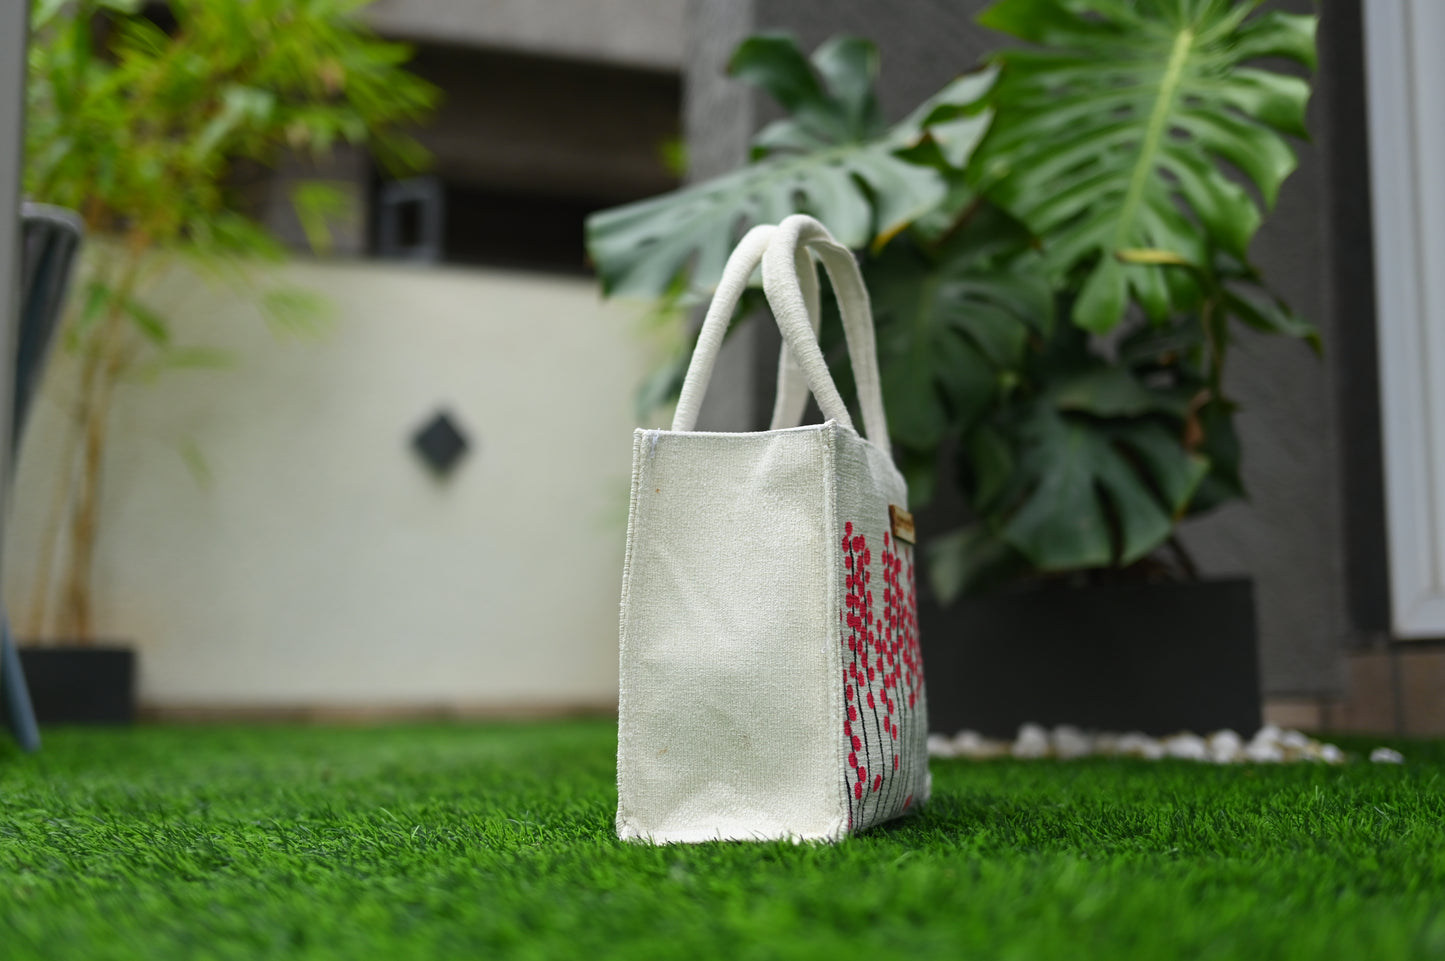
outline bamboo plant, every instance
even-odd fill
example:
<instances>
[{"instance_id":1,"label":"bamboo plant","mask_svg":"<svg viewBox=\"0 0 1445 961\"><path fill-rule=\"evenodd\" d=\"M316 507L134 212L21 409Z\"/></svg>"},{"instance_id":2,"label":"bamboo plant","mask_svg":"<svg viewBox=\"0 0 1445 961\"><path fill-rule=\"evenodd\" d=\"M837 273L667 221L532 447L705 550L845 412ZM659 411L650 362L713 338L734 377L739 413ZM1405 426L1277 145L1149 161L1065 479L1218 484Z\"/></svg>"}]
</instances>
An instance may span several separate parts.
<instances>
[{"instance_id":1,"label":"bamboo plant","mask_svg":"<svg viewBox=\"0 0 1445 961\"><path fill-rule=\"evenodd\" d=\"M401 129L425 116L437 97L434 88L404 70L409 48L375 38L359 19L361 0L174 0L160 7L135 0L36 0L32 14L24 188L30 198L79 210L88 235L88 253L62 328L63 347L76 357L76 380L65 387L71 420L26 625L29 634L85 643L94 636L93 576L114 410L123 390L172 370L207 370L227 365L225 353L185 341L180 324L159 299L158 282L171 264L182 262L254 299L274 324L292 328L313 318L319 302L309 291L267 283L256 265L280 261L285 249L269 232L241 212L240 170L271 166L285 153L322 159L336 144L364 145L394 171L412 170L425 161L424 152ZM336 214L343 195L322 182L300 187L291 198L313 244L325 247L327 217Z\"/></svg>"}]
</instances>

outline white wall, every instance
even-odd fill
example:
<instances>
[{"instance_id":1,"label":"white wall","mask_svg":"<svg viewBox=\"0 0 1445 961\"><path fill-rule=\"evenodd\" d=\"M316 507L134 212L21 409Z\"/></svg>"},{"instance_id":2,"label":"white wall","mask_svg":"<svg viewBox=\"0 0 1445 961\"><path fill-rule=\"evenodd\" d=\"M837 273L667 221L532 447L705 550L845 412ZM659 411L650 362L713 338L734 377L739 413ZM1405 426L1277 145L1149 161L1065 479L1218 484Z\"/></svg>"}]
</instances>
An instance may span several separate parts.
<instances>
[{"instance_id":1,"label":"white wall","mask_svg":"<svg viewBox=\"0 0 1445 961\"><path fill-rule=\"evenodd\" d=\"M1365 5L1375 263L1383 437L1394 635L1403 639L1437 639L1445 635L1445 336L1440 335L1445 311L1445 281L1440 270L1445 258L1445 193L1437 173L1445 156L1445 128L1435 96L1445 78L1445 68L1434 45L1445 31L1445 6L1420 0L1370 0Z\"/></svg>"},{"instance_id":2,"label":"white wall","mask_svg":"<svg viewBox=\"0 0 1445 961\"><path fill-rule=\"evenodd\" d=\"M97 627L106 634L135 640L141 655L140 698L148 707L273 707L510 709L608 705L615 702L617 607L626 519L633 389L653 359L634 304L601 304L594 283L521 274L356 263L292 266L289 278L328 295L336 309L330 330L313 341L277 340L249 304L184 279L182 341L233 348L240 358L235 370L172 373L155 385L126 388L116 423L97 569ZM22 633L37 550L53 488L71 360L58 355L22 453L5 570L6 599ZM450 407L475 445L447 480L433 477L409 449L409 434L439 406ZM213 479L201 486L176 451L190 437L203 451Z\"/></svg>"}]
</instances>

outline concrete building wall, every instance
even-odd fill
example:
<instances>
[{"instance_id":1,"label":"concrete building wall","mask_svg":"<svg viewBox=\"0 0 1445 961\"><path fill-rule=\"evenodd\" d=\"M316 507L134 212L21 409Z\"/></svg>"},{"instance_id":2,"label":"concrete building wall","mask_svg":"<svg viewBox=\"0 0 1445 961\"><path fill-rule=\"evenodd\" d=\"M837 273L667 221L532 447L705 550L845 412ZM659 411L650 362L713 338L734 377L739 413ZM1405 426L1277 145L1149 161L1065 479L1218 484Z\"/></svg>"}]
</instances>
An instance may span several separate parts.
<instances>
[{"instance_id":1,"label":"concrete building wall","mask_svg":"<svg viewBox=\"0 0 1445 961\"><path fill-rule=\"evenodd\" d=\"M24 90L25 38L28 33L28 5L10 4L0 8L0 67L5 81L0 84L0 349L7 358L13 356L16 343L20 298L21 229L20 224L21 176L25 106ZM0 365L0 424L10 425L12 417L11 405L14 389L13 364ZM7 430L0 431L0 499L0 506L6 502L10 483L11 453ZM5 529L5 517L0 514L0 532Z\"/></svg>"},{"instance_id":2,"label":"concrete building wall","mask_svg":"<svg viewBox=\"0 0 1445 961\"><path fill-rule=\"evenodd\" d=\"M678 0L486 0L379 0L366 11L372 25L384 34L412 40L496 48L547 56L614 63L627 66L674 71L682 64L684 5Z\"/></svg>"},{"instance_id":3,"label":"concrete building wall","mask_svg":"<svg viewBox=\"0 0 1445 961\"><path fill-rule=\"evenodd\" d=\"M637 305L601 302L594 282L525 274L342 262L297 264L279 277L325 294L335 311L328 331L314 340L278 341L248 303L180 273L166 284L181 342L227 348L238 358L234 370L173 373L155 384L125 387L117 410L97 563L97 628L108 637L132 639L140 649L140 699L147 708L536 709L615 704L617 607L627 511L634 387L658 359L639 327ZM34 633L26 618L51 501L74 365L58 353L24 446L6 551L5 596L21 638ZM412 431L444 407L470 436L473 449L447 478L432 475L408 447ZM177 451L190 441L203 453L211 480L199 484Z\"/></svg>"},{"instance_id":4,"label":"concrete building wall","mask_svg":"<svg viewBox=\"0 0 1445 961\"><path fill-rule=\"evenodd\" d=\"M1338 237L1340 188L1331 165L1353 163L1348 117L1336 108L1345 93L1321 81L1312 104L1312 143L1299 145L1300 168L1287 184L1274 214L1255 242L1254 257L1292 305L1322 328L1328 360L1319 361L1297 342L1243 336L1230 364L1229 385L1244 409L1238 421L1246 451L1246 477L1253 499L1191 524L1183 535L1207 575L1248 574L1256 580L1263 684L1267 694L1328 693L1342 688L1343 650L1356 634L1347 611L1340 393L1347 357L1336 367L1342 323L1361 323L1354 314L1341 314L1338 304L1359 301L1333 287L1331 271L1344 260L1359 258L1360 237ZM985 0L906 0L886 7L860 0L753 0L751 29L736 25L738 7L729 0L693 0L690 26L728 17L734 29L689 36L689 63L724 63L738 31L784 30L798 37L807 50L836 33L863 34L878 44L881 54L880 98L887 117L894 119L1008 39L992 35L972 22ZM748 134L729 125L730 137L690 135L694 162L705 170L739 155ZM775 342L764 328L757 337L758 360L751 374L756 398L751 413L754 424L766 417ZM685 93L686 110L722 100L739 86L718 74L692 70ZM1331 71L1341 45L1330 31L1351 29L1337 7L1326 7L1322 27L1323 71ZM753 96L754 130L774 114ZM1283 5L1308 11L1316 8L1302 0Z\"/></svg>"},{"instance_id":5,"label":"concrete building wall","mask_svg":"<svg viewBox=\"0 0 1445 961\"><path fill-rule=\"evenodd\" d=\"M493 187L621 199L640 197L672 189L677 179L664 165L664 148L678 133L677 72L665 73L618 69L610 65L524 56L517 50L502 52L441 46L421 47L409 68L445 91L438 111L416 135L432 154L434 172L448 180L483 182Z\"/></svg>"},{"instance_id":6,"label":"concrete building wall","mask_svg":"<svg viewBox=\"0 0 1445 961\"><path fill-rule=\"evenodd\" d=\"M1298 342L1240 332L1225 383L1243 409L1238 422L1244 453L1244 478L1251 501L1230 506L1190 527L1184 538L1209 573L1247 573L1256 579L1263 683L1268 694L1339 692L1344 686L1344 651L1352 640L1345 565L1344 494L1341 442L1343 432L1339 368L1355 359L1337 356L1342 347L1341 324L1362 324L1363 317L1339 312L1333 271L1341 257L1369 257L1367 235L1337 238L1334 215L1338 195L1331 169L1351 143L1338 135L1331 86L1321 78L1333 68L1328 37L1322 36L1323 57L1309 116L1312 143L1295 145L1301 159L1250 251L1257 265L1294 310L1319 326L1327 355L1321 360ZM1279 4L1299 12L1322 12L1321 34L1336 30L1344 4L1319 7L1307 2Z\"/></svg>"}]
</instances>

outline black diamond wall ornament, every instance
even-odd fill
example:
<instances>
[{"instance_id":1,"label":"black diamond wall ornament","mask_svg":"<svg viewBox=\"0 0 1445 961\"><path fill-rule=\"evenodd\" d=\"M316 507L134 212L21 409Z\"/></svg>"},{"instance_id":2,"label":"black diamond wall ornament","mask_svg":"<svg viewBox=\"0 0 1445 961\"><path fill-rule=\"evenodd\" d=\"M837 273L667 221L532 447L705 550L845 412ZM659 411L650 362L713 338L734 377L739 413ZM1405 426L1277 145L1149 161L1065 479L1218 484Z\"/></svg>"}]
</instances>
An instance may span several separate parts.
<instances>
[{"instance_id":1,"label":"black diamond wall ornament","mask_svg":"<svg viewBox=\"0 0 1445 961\"><path fill-rule=\"evenodd\" d=\"M448 475L468 450L469 444L465 435L445 411L439 411L412 435L412 447L427 465L440 476Z\"/></svg>"}]
</instances>

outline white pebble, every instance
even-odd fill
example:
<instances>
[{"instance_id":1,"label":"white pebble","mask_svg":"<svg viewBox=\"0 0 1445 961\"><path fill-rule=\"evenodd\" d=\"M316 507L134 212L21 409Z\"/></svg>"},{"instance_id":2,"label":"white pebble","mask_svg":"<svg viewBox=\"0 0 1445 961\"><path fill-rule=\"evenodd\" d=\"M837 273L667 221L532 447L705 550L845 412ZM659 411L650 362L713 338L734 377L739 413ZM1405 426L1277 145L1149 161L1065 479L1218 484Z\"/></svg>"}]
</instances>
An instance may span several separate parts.
<instances>
[{"instance_id":1,"label":"white pebble","mask_svg":"<svg viewBox=\"0 0 1445 961\"><path fill-rule=\"evenodd\" d=\"M1259 729L1254 736L1252 743L1265 744L1278 744L1283 734L1282 730L1278 726L1271 724L1267 724Z\"/></svg>"},{"instance_id":2,"label":"white pebble","mask_svg":"<svg viewBox=\"0 0 1445 961\"><path fill-rule=\"evenodd\" d=\"M1210 759L1219 764L1231 763L1240 759L1243 743L1239 735L1233 730L1225 729L1214 733L1209 738L1208 743Z\"/></svg>"},{"instance_id":3,"label":"white pebble","mask_svg":"<svg viewBox=\"0 0 1445 961\"><path fill-rule=\"evenodd\" d=\"M1140 732L1129 732L1119 737L1117 744L1117 750L1120 755L1137 757L1149 760L1157 760L1163 757L1165 753L1164 746L1158 741Z\"/></svg>"},{"instance_id":4,"label":"white pebble","mask_svg":"<svg viewBox=\"0 0 1445 961\"><path fill-rule=\"evenodd\" d=\"M1279 745L1286 750L1307 751L1314 743L1308 736L1297 730L1287 730L1282 732L1278 740Z\"/></svg>"},{"instance_id":5,"label":"white pebble","mask_svg":"<svg viewBox=\"0 0 1445 961\"><path fill-rule=\"evenodd\" d=\"M1188 733L1182 733L1167 738L1164 742L1165 751L1171 758L1201 761L1208 759L1209 754L1207 745L1202 737Z\"/></svg>"},{"instance_id":6,"label":"white pebble","mask_svg":"<svg viewBox=\"0 0 1445 961\"><path fill-rule=\"evenodd\" d=\"M1094 750L1097 755L1112 756L1120 753L1119 746L1122 735L1110 732L1103 732L1094 736Z\"/></svg>"},{"instance_id":7,"label":"white pebble","mask_svg":"<svg viewBox=\"0 0 1445 961\"><path fill-rule=\"evenodd\" d=\"M1262 742L1256 739L1245 748L1244 753L1246 760L1256 763L1279 763L1285 760L1284 752L1274 741L1266 741Z\"/></svg>"},{"instance_id":8,"label":"white pebble","mask_svg":"<svg viewBox=\"0 0 1445 961\"><path fill-rule=\"evenodd\" d=\"M1047 735L1044 729L1040 726L1032 724L1025 724L1020 729L1017 737L1012 746L1011 751L1014 757L1018 758L1035 759L1048 756L1050 752L1050 747Z\"/></svg>"},{"instance_id":9,"label":"white pebble","mask_svg":"<svg viewBox=\"0 0 1445 961\"><path fill-rule=\"evenodd\" d=\"M1376 763L1403 764L1405 760L1404 756L1399 752L1386 747L1380 747L1373 750L1370 755L1370 761Z\"/></svg>"},{"instance_id":10,"label":"white pebble","mask_svg":"<svg viewBox=\"0 0 1445 961\"><path fill-rule=\"evenodd\" d=\"M964 730L953 737L952 746L956 756L977 760L996 758L1008 754L1008 745L1004 743L983 736L976 731Z\"/></svg>"},{"instance_id":11,"label":"white pebble","mask_svg":"<svg viewBox=\"0 0 1445 961\"><path fill-rule=\"evenodd\" d=\"M1066 760L1086 757L1092 754L1094 750L1092 739L1077 728L1069 725L1061 725L1052 732L1052 744L1055 755L1061 759Z\"/></svg>"},{"instance_id":12,"label":"white pebble","mask_svg":"<svg viewBox=\"0 0 1445 961\"><path fill-rule=\"evenodd\" d=\"M983 740L982 736L976 731L964 729L958 732L953 738L951 743L955 751L961 754L968 754L976 750Z\"/></svg>"},{"instance_id":13,"label":"white pebble","mask_svg":"<svg viewBox=\"0 0 1445 961\"><path fill-rule=\"evenodd\" d=\"M1038 724L1030 723L1026 723L1020 726L1017 736L1018 739L1037 740L1047 740L1047 732L1045 728Z\"/></svg>"},{"instance_id":14,"label":"white pebble","mask_svg":"<svg viewBox=\"0 0 1445 961\"><path fill-rule=\"evenodd\" d=\"M1169 757L1226 764L1241 761L1272 763L1314 761L1336 765L1348 762L1347 754L1335 745L1323 743L1297 730L1283 730L1271 724L1261 728L1247 745L1236 731L1221 730L1204 737L1185 731L1165 739L1156 739L1137 731L1088 733L1073 725L1059 725L1050 732L1039 724L1022 724L1014 741L990 739L973 730L962 730L952 737L930 733L927 746L931 757L982 760L1011 756L1022 759L1056 758L1062 760L1098 755L1131 757L1153 760ZM1375 763L1404 763L1404 756L1390 748L1377 748L1369 757Z\"/></svg>"}]
</instances>

